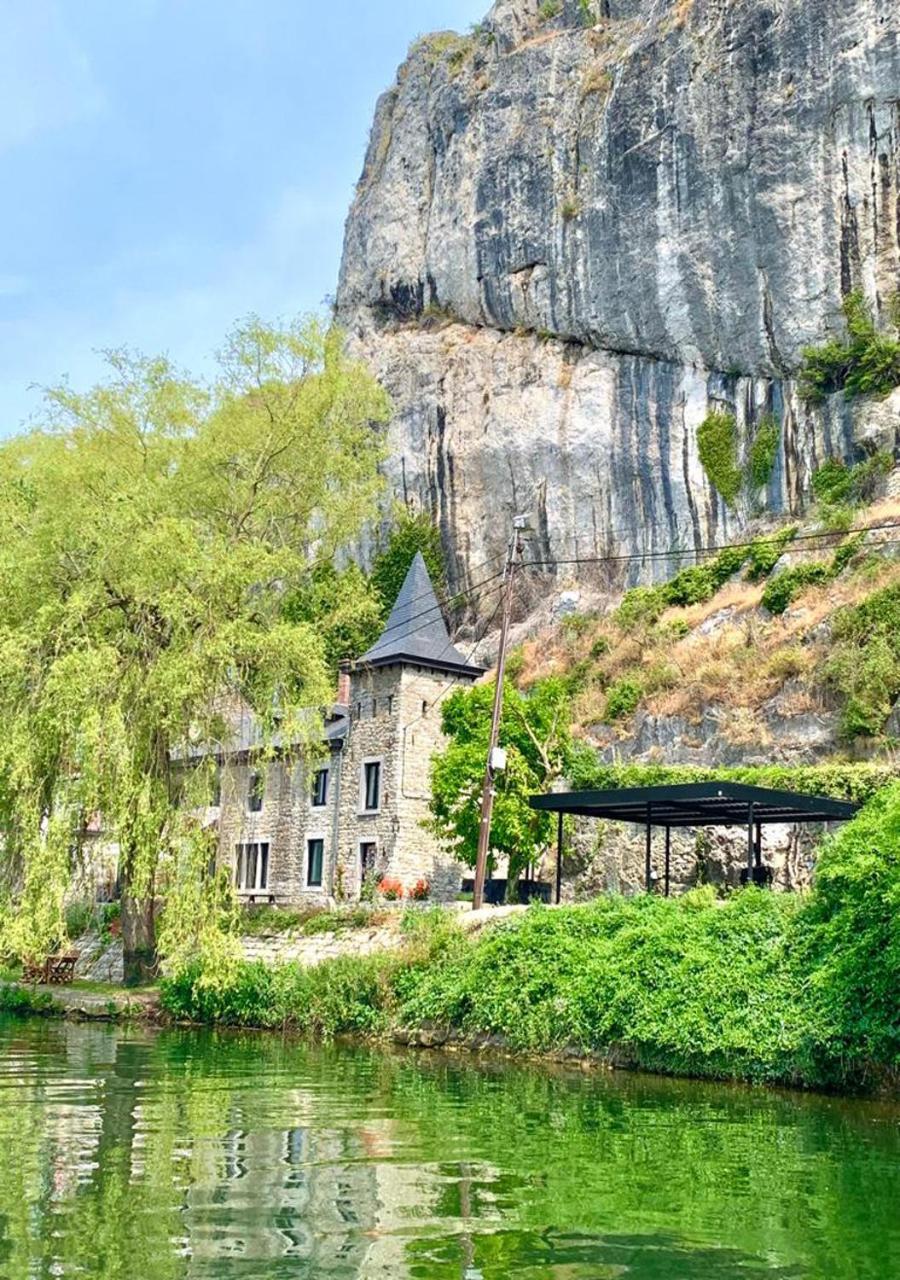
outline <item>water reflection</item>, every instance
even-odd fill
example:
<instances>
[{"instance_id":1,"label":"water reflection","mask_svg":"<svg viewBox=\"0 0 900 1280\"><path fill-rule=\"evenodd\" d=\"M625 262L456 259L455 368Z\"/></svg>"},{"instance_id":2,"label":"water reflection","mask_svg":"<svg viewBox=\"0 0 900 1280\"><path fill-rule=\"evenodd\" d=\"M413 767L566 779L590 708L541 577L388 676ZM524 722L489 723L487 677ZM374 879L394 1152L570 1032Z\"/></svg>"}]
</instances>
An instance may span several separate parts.
<instances>
[{"instance_id":1,"label":"water reflection","mask_svg":"<svg viewBox=\"0 0 900 1280\"><path fill-rule=\"evenodd\" d=\"M900 1113L891 1106L634 1077L585 1076L337 1047L309 1047L271 1038L208 1033L128 1031L101 1026L0 1022L0 1279L79 1275L164 1280L191 1277L406 1277L427 1280L607 1280L866 1280L900 1276Z\"/></svg>"}]
</instances>

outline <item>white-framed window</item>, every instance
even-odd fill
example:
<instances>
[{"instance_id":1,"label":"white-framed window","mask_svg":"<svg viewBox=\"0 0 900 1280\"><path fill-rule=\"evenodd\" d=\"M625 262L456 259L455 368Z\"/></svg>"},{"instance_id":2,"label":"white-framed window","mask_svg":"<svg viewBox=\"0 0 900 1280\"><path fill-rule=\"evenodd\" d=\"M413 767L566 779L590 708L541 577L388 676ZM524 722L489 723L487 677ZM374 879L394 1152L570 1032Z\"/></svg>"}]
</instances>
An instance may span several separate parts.
<instances>
[{"instance_id":1,"label":"white-framed window","mask_svg":"<svg viewBox=\"0 0 900 1280\"><path fill-rule=\"evenodd\" d=\"M328 794L329 770L326 766L316 770L313 777L313 783L311 791L311 805L315 808L321 808L327 806Z\"/></svg>"},{"instance_id":2,"label":"white-framed window","mask_svg":"<svg viewBox=\"0 0 900 1280\"><path fill-rule=\"evenodd\" d=\"M307 868L306 883L309 888L322 888L324 873L324 858L325 842L323 838L315 837L307 840Z\"/></svg>"},{"instance_id":3,"label":"white-framed window","mask_svg":"<svg viewBox=\"0 0 900 1280\"><path fill-rule=\"evenodd\" d=\"M265 783L262 773L255 771L250 773L248 783L247 807L250 812L262 812L263 802Z\"/></svg>"},{"instance_id":4,"label":"white-framed window","mask_svg":"<svg viewBox=\"0 0 900 1280\"><path fill-rule=\"evenodd\" d=\"M359 850L360 878L362 884L375 873L378 851L376 841L359 841Z\"/></svg>"},{"instance_id":5,"label":"white-framed window","mask_svg":"<svg viewBox=\"0 0 900 1280\"><path fill-rule=\"evenodd\" d=\"M360 811L364 813L376 813L380 811L382 794L382 763L381 758L363 760L361 767L360 782Z\"/></svg>"},{"instance_id":6,"label":"white-framed window","mask_svg":"<svg viewBox=\"0 0 900 1280\"><path fill-rule=\"evenodd\" d=\"M252 893L268 890L269 862L269 842L264 842L236 844L235 871L235 885L239 891Z\"/></svg>"}]
</instances>

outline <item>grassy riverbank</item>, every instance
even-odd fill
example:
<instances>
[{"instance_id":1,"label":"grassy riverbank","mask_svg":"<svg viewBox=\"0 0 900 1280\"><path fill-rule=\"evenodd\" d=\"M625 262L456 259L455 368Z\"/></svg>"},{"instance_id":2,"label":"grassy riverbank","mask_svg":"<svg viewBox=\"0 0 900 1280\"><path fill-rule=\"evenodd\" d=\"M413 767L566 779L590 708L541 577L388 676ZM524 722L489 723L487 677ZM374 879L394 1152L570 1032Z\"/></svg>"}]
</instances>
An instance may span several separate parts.
<instances>
[{"instance_id":1,"label":"grassy riverbank","mask_svg":"<svg viewBox=\"0 0 900 1280\"><path fill-rule=\"evenodd\" d=\"M195 969L163 983L162 1004L172 1016L234 1025L295 1028L323 1035L347 1033L408 1035L428 1026L462 1041L496 1037L513 1050L535 1054L572 1050L662 1072L857 1089L900 1078L900 783L881 792L824 850L813 891L802 899L747 889L720 903L706 890L677 899L607 897L587 905L553 910L537 908L468 939L440 912L410 915L406 949L386 955L341 958L310 968L245 964L226 987L209 986Z\"/></svg>"}]
</instances>

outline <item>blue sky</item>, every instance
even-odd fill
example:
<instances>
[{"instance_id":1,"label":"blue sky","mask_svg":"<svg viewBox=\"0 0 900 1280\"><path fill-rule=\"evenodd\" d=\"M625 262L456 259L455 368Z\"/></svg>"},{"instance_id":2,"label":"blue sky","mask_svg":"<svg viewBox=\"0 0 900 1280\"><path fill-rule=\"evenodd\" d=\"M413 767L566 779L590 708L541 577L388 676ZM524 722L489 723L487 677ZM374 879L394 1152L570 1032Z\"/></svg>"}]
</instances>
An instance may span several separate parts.
<instances>
[{"instance_id":1,"label":"blue sky","mask_svg":"<svg viewBox=\"0 0 900 1280\"><path fill-rule=\"evenodd\" d=\"M0 333L0 435L18 431L40 407L40 394L30 384L47 385L68 374L75 386L90 385L101 373L97 348L127 345L149 353L162 351L201 374L232 321L253 310L270 319L318 308L336 285L344 219L361 166L376 96L389 85L412 38L444 27L464 30L485 15L490 0L0 0Z\"/></svg>"}]
</instances>

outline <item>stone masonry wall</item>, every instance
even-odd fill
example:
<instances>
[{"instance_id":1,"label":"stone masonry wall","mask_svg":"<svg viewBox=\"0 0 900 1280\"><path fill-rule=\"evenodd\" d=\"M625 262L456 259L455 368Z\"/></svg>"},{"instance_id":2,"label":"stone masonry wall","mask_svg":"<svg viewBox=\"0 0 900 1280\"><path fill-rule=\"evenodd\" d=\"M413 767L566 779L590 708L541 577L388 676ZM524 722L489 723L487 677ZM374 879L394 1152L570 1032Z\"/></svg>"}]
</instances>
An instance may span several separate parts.
<instances>
[{"instance_id":1,"label":"stone masonry wall","mask_svg":"<svg viewBox=\"0 0 900 1280\"><path fill-rule=\"evenodd\" d=\"M328 859L332 845L332 810L330 804L323 809L313 809L311 802L310 769L328 766L327 759L308 768L301 761L286 759L264 764L236 761L223 770L221 805L218 813L220 833L219 847L221 863L235 869L238 844L269 842L268 890L257 895L264 900L271 893L277 900L306 905L319 905L328 899ZM321 889L307 887L307 841L311 837L325 840L325 872ZM248 802L251 774L261 771L265 777L262 810L251 813ZM333 783L332 769L329 789Z\"/></svg>"},{"instance_id":2,"label":"stone masonry wall","mask_svg":"<svg viewBox=\"0 0 900 1280\"><path fill-rule=\"evenodd\" d=\"M441 729L441 706L459 686L471 683L419 668L404 668L400 691L401 723L401 770L397 801L400 824L390 871L407 886L412 885L421 875L428 879L434 899L453 899L459 890L463 869L459 863L442 849L434 835L424 829L422 823L427 818L430 793L430 772L433 756L446 744Z\"/></svg>"},{"instance_id":3,"label":"stone masonry wall","mask_svg":"<svg viewBox=\"0 0 900 1280\"><path fill-rule=\"evenodd\" d=\"M360 846L362 842L373 842L377 845L376 873L387 873L396 835L396 799L399 775L400 711L398 696L399 666L354 672L351 685L350 730L343 754L340 803L340 843L337 855L335 891L337 897L358 898L362 885ZM371 759L381 762L381 786L380 807L376 813L362 813L361 794L363 764Z\"/></svg>"}]
</instances>

